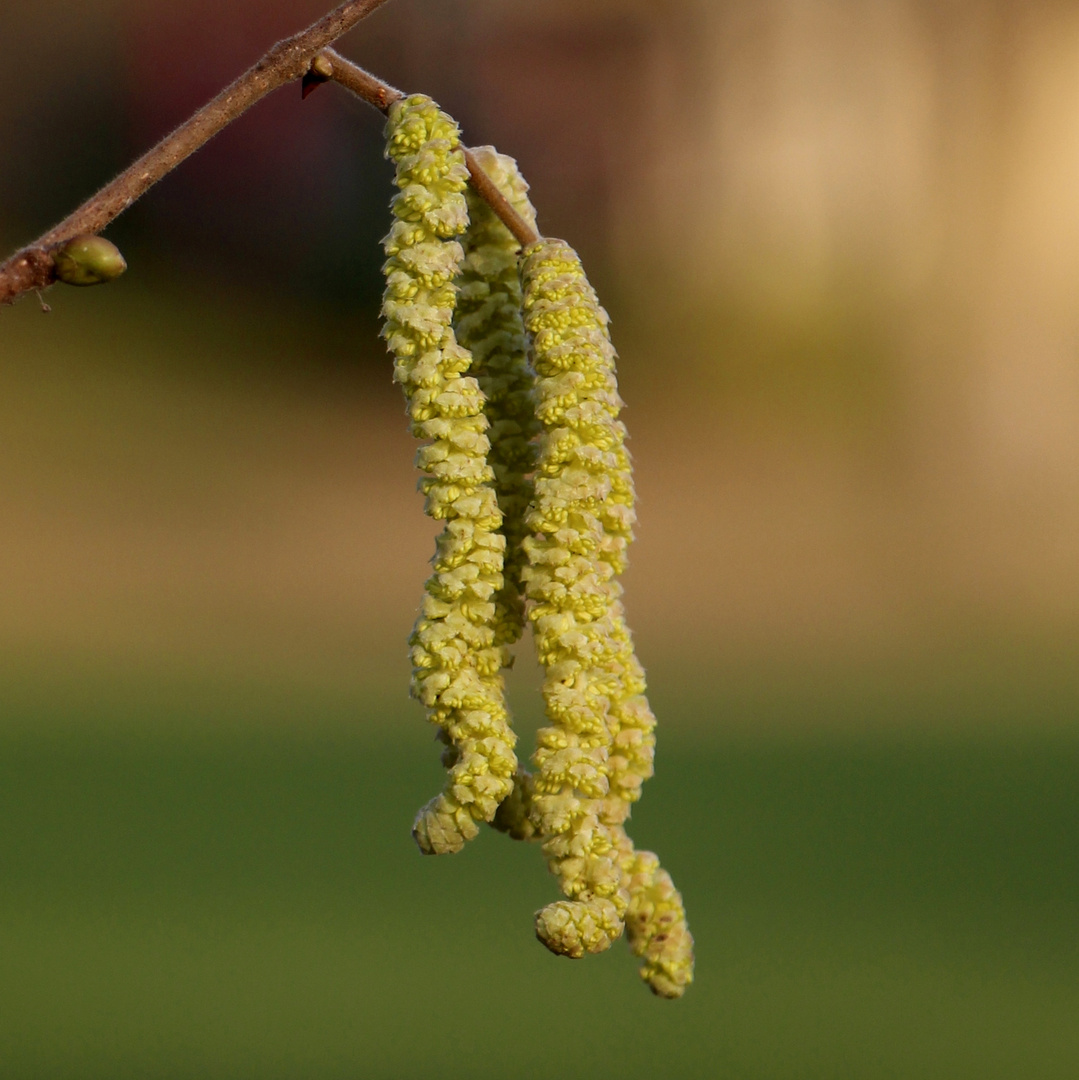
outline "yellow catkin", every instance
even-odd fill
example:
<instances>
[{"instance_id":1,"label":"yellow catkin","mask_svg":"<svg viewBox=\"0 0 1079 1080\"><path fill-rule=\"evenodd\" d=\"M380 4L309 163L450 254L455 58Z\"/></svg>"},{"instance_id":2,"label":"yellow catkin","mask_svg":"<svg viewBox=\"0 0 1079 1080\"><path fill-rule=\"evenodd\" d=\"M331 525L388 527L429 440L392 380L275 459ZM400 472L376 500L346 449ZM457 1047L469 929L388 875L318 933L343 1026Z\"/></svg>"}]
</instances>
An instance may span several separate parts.
<instances>
[{"instance_id":1,"label":"yellow catkin","mask_svg":"<svg viewBox=\"0 0 1079 1080\"><path fill-rule=\"evenodd\" d=\"M630 902L626 917L627 938L634 954L644 960L638 972L653 992L659 996L672 999L680 998L693 980L694 957L692 936L688 928L683 901L668 872L662 869L655 854L647 851L633 851L632 841L625 837L622 866L627 878Z\"/></svg>"},{"instance_id":2,"label":"yellow catkin","mask_svg":"<svg viewBox=\"0 0 1079 1080\"><path fill-rule=\"evenodd\" d=\"M463 238L464 260L459 278L455 328L458 342L470 350L473 358L471 370L485 396L490 446L487 459L491 467L506 540L503 588L496 593L495 643L510 646L520 638L525 623L521 576L524 560L522 541L526 532L525 515L533 497L532 471L535 464L535 437L539 430L533 401L534 375L528 362L518 270L520 244L483 200L470 187L466 193L470 224ZM487 146L473 148L472 155L519 214L535 228L536 214L514 159ZM517 770L514 791L501 805L492 824L517 839L528 839L534 834L529 815L531 779L523 769Z\"/></svg>"},{"instance_id":3,"label":"yellow catkin","mask_svg":"<svg viewBox=\"0 0 1079 1080\"><path fill-rule=\"evenodd\" d=\"M445 790L420 811L412 831L424 853L453 853L478 832L478 822L491 821L500 803L510 794L517 765L501 673L507 662L507 647L499 638L497 597L504 588L502 519L490 464L484 393L469 372L472 356L457 341L451 325L464 253L457 239L469 224L464 192L468 180L456 124L427 97L416 94L393 104L388 114L387 154L396 164L396 182L401 191L391 203L395 220L385 240L384 336L395 359L395 379L404 389L413 434L428 441L416 455L429 516L444 521L419 617L410 640L413 666L412 694L424 704L446 747L442 758L450 773Z\"/></svg>"},{"instance_id":4,"label":"yellow catkin","mask_svg":"<svg viewBox=\"0 0 1079 1080\"><path fill-rule=\"evenodd\" d=\"M551 950L571 957L604 950L621 934L629 897L622 881L616 832L601 818L609 792L610 698L618 689L613 673L621 648L613 612L619 593L612 562L600 556L610 544L603 522L604 505L612 494L610 475L615 469L619 402L613 376L613 352L605 332L605 315L597 304L582 303L581 280L567 273L565 244L544 240L526 249L522 265L525 323L532 338L532 355L537 377L537 414L543 426L532 510L527 519L530 535L523 541L529 564L523 575L537 652L544 671L543 695L550 724L538 732L531 817L566 899L549 905L536 915L536 933Z\"/></svg>"},{"instance_id":5,"label":"yellow catkin","mask_svg":"<svg viewBox=\"0 0 1079 1080\"><path fill-rule=\"evenodd\" d=\"M567 900L550 905L537 914L537 934L551 950L573 957L606 948L625 926L633 951L643 958L641 976L658 995L678 998L692 980L693 950L680 895L654 855L635 851L623 825L644 781L652 772L655 721L644 695L645 683L625 619L618 576L623 571L635 517L631 465L626 449L607 317L586 278L576 253L562 241L544 239L526 249L522 263L523 303L537 377L537 414L543 426L533 508L527 520L532 535L523 542L530 563L523 574L538 653L545 670L544 695L551 726L539 732L531 816Z\"/></svg>"}]
</instances>

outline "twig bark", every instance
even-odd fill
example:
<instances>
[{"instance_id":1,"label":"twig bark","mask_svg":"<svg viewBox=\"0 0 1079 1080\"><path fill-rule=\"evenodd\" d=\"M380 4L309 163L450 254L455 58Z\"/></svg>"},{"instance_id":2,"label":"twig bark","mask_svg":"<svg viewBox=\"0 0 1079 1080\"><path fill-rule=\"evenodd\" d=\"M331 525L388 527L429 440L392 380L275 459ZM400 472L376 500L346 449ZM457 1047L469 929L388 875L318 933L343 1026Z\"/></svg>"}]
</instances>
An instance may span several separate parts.
<instances>
[{"instance_id":1,"label":"twig bark","mask_svg":"<svg viewBox=\"0 0 1079 1080\"><path fill-rule=\"evenodd\" d=\"M383 4L387 0L347 0L306 29L277 43L254 65L143 156L53 228L0 265L0 305L9 304L25 293L48 286L55 279L51 251L78 235L100 231L171 170L268 93L288 82L304 77L314 56Z\"/></svg>"},{"instance_id":2,"label":"twig bark","mask_svg":"<svg viewBox=\"0 0 1079 1080\"><path fill-rule=\"evenodd\" d=\"M345 58L332 49L328 48L321 51L312 61L311 71L321 79L335 81L375 107L385 114L394 102L406 96L403 92L389 85ZM463 151L473 187L478 195L488 204L522 246L526 246L538 240L538 234L511 205L481 166L470 150L464 146Z\"/></svg>"}]
</instances>

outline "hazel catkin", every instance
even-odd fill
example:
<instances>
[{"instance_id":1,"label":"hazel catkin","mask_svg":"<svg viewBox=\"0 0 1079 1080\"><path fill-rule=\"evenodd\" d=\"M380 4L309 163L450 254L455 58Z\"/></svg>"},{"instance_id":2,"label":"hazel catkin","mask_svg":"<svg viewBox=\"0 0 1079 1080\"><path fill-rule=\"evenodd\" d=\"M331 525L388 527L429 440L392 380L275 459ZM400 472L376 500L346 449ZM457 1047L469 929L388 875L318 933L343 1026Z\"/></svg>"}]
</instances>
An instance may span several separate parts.
<instances>
[{"instance_id":1,"label":"hazel catkin","mask_svg":"<svg viewBox=\"0 0 1079 1080\"><path fill-rule=\"evenodd\" d=\"M490 465L484 394L470 370L472 355L457 342L452 326L458 277L465 253L457 240L469 223L463 191L468 180L456 124L427 97L415 94L391 105L387 127L387 154L396 164L397 195L391 204L395 220L385 240L384 336L395 359L394 377L404 391L413 434L428 441L416 454L428 515L443 522L420 615L410 639L413 668L412 694L424 704L446 748L442 758L450 774L445 789L420 811L412 832L421 850L430 854L456 852L478 832L478 822L489 821L512 788L517 765L501 673L507 661L505 642L499 639L497 597L504 586L502 520Z\"/></svg>"},{"instance_id":2,"label":"hazel catkin","mask_svg":"<svg viewBox=\"0 0 1079 1080\"><path fill-rule=\"evenodd\" d=\"M525 623L521 576L525 559L521 543L527 530L525 516L533 495L532 473L536 451L534 439L539 429L533 398L535 378L528 359L521 309L521 290L517 267L521 245L486 203L470 186L466 191L470 224L462 239L464 258L458 282L457 310L454 325L458 341L473 354L471 370L484 394L490 446L487 458L494 474L494 485L503 521L502 532L506 539L502 589L496 594L495 643L512 646L521 636ZM535 211L528 197L528 188L513 159L489 146L471 148L473 157L526 222L535 227ZM530 774L518 768L513 791L501 804L491 824L516 839L530 839L535 835L530 816L532 785Z\"/></svg>"},{"instance_id":3,"label":"hazel catkin","mask_svg":"<svg viewBox=\"0 0 1079 1080\"><path fill-rule=\"evenodd\" d=\"M551 950L571 957L606 949L621 933L629 898L618 861L617 832L603 818L604 803L610 793L609 764L612 741L608 717L611 697L617 692L617 662L621 649L614 614L619 591L613 563L601 557L610 544L603 522L604 503L616 495L610 477L617 464L619 402L613 374L613 350L605 333L605 312L585 296L583 275L570 273L569 248L560 241L542 240L526 249L522 263L523 305L537 379L537 416L543 426L532 507L526 519L530 535L522 542L529 562L523 574L537 654L544 669L543 695L550 725L537 734L532 817L551 869L567 899L548 906L536 915L536 933Z\"/></svg>"},{"instance_id":4,"label":"hazel catkin","mask_svg":"<svg viewBox=\"0 0 1079 1080\"><path fill-rule=\"evenodd\" d=\"M640 975L658 996L678 998L693 979L693 945L681 896L653 853L636 850L624 826L653 766L655 723L622 605L621 576L635 521L635 496L607 318L572 249L560 240L539 240L524 251L486 205L469 194L456 125L427 98L413 95L390 107L387 154L397 163L396 219L386 240L385 338L395 357L395 377L405 391L414 434L429 441L417 453L428 514L445 522L412 641L413 694L425 704L445 746L448 786L418 815L413 834L425 853L457 851L485 820L518 839L538 838L565 897L536 912L535 933L551 951L571 958L602 951L624 933L641 962ZM528 620L544 673L543 694L549 724L538 732L533 775L517 766L501 675ZM522 216L535 223L526 187L511 159L481 147L475 157Z\"/></svg>"},{"instance_id":5,"label":"hazel catkin","mask_svg":"<svg viewBox=\"0 0 1079 1080\"><path fill-rule=\"evenodd\" d=\"M680 895L652 852L637 852L623 826L644 782L652 773L655 721L644 695L645 683L625 618L620 581L635 520L633 479L623 425L607 316L585 276L577 254L561 240L541 240L526 249L522 263L523 303L537 377L537 414L543 426L533 508L526 520L532 533L523 543L530 563L523 573L540 660L545 670L544 695L551 726L539 732L532 814L549 862L568 899L548 906L537 915L537 935L554 951L573 956L606 947L625 925L633 952L644 959L640 975L659 996L679 997L692 979L693 945Z\"/></svg>"},{"instance_id":6,"label":"hazel catkin","mask_svg":"<svg viewBox=\"0 0 1079 1080\"><path fill-rule=\"evenodd\" d=\"M465 190L470 223L462 239L464 258L458 280L458 295L454 327L458 342L472 353L472 373L484 395L490 447L487 458L494 475L494 485L503 519L502 531L506 539L503 588L497 593L496 640L510 644L519 640L525 624L521 579L524 557L521 543L526 532L525 515L533 494L532 474L536 451L534 439L539 430L533 398L534 376L528 362L517 264L521 246L490 208L471 188ZM528 187L511 158L488 146L473 148L471 154L525 220L535 226L535 212L527 196Z\"/></svg>"}]
</instances>

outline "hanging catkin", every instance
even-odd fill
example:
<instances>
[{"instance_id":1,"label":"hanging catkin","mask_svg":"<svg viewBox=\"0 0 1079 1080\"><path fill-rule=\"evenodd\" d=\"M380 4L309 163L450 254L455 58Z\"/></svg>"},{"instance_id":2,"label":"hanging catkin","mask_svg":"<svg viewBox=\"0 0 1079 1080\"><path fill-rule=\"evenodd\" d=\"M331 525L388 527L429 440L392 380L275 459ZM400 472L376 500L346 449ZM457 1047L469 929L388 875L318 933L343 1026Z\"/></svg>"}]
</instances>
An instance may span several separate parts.
<instances>
[{"instance_id":1,"label":"hanging catkin","mask_svg":"<svg viewBox=\"0 0 1079 1080\"><path fill-rule=\"evenodd\" d=\"M525 324L532 337L533 362L537 375L537 414L543 426L532 509L526 519L531 535L523 542L529 563L523 574L538 657L544 669L543 695L550 724L538 732L532 816L550 866L568 900L551 904L537 914L536 933L551 950L572 956L601 951L620 935L629 899L618 863L617 834L601 817L609 790L610 729L607 715L618 686L614 673L621 648L613 615L619 592L612 563L601 556L610 544L603 524L604 505L615 495L610 478L617 468L619 402L613 376L613 355L598 305L583 303L582 280L571 275L564 244L542 240L525 250L522 266Z\"/></svg>"},{"instance_id":2,"label":"hanging catkin","mask_svg":"<svg viewBox=\"0 0 1079 1080\"><path fill-rule=\"evenodd\" d=\"M394 377L404 390L413 433L428 442L416 455L429 516L444 521L419 617L410 640L413 666L412 694L424 704L446 747L442 758L450 773L445 790L420 811L412 833L424 853L456 852L478 832L478 822L489 821L512 788L517 764L500 673L507 659L498 595L504 587L502 522L490 464L484 396L476 379L468 374L472 355L457 342L451 324L464 251L456 239L469 225L464 192L467 176L456 124L427 97L414 94L391 105L387 127L387 154L396 164L397 195L391 204L395 220L383 246L387 255L383 335L395 359Z\"/></svg>"},{"instance_id":3,"label":"hanging catkin","mask_svg":"<svg viewBox=\"0 0 1079 1080\"><path fill-rule=\"evenodd\" d=\"M518 266L521 245L491 209L470 187L465 191L470 224L463 238L464 260L459 278L455 328L458 342L473 354L471 370L485 398L490 448L487 459L491 467L506 540L502 588L496 593L495 644L510 646L520 638L525 624L521 577L524 561L522 541L527 529L524 517L534 495L531 474L535 464L535 437L539 430L534 404L534 375L529 364L521 308L521 291ZM535 228L535 211L527 195L528 188L513 158L499 153L491 146L473 147L473 157L524 220ZM492 824L520 840L534 834L529 817L530 776L519 768L513 793L502 803Z\"/></svg>"},{"instance_id":4,"label":"hanging catkin","mask_svg":"<svg viewBox=\"0 0 1079 1080\"><path fill-rule=\"evenodd\" d=\"M544 695L551 726L540 730L531 814L567 900L552 904L537 914L537 934L551 950L573 956L603 950L621 931L624 917L632 949L645 960L640 973L656 994L677 998L692 979L692 944L680 896L652 853L635 851L623 825L643 783L652 773L655 721L644 695L645 683L624 616L618 575L623 571L634 522L634 489L616 380L607 317L586 278L576 253L562 241L544 239L526 248L522 264L523 304L537 376L537 414L543 426L533 508L527 519L532 535L523 543L529 560L524 576L538 652L545 670Z\"/></svg>"},{"instance_id":5,"label":"hanging catkin","mask_svg":"<svg viewBox=\"0 0 1079 1080\"><path fill-rule=\"evenodd\" d=\"M454 324L458 342L472 352L472 373L485 397L490 447L487 460L494 472L494 482L507 543L504 564L504 587L497 593L498 616L495 639L513 644L521 636L524 624L520 577L524 559L521 543L527 528L524 519L534 491L530 475L535 465L534 439L539 429L533 401L534 376L529 366L521 310L521 290L517 267L521 245L482 199L469 188L466 192L470 224L463 238L464 260L458 282L457 314ZM473 156L528 224L535 226L535 214L527 195L528 186L518 172L515 161L489 147L472 148Z\"/></svg>"},{"instance_id":6,"label":"hanging catkin","mask_svg":"<svg viewBox=\"0 0 1079 1080\"><path fill-rule=\"evenodd\" d=\"M386 241L385 330L416 435L431 441L417 454L429 515L445 521L412 643L413 692L439 726L450 776L446 789L420 812L413 833L425 853L455 852L489 820L516 837L538 836L565 897L536 913L536 933L551 950L571 957L601 951L625 930L646 981L659 996L679 997L692 980L692 945L681 897L652 852L636 852L623 826L652 768L655 725L622 607L620 582L634 523L634 491L606 318L572 248L546 239L529 246L520 264L523 295L514 272L519 246L484 203L464 196L466 176L456 125L427 98L413 95L390 107L387 154L397 163L396 221ZM544 675L544 698L550 725L539 732L534 777L517 768L501 675L525 621L523 590ZM476 158L527 221L535 220L513 161L482 147ZM530 336L535 372L527 365L525 329Z\"/></svg>"}]
</instances>

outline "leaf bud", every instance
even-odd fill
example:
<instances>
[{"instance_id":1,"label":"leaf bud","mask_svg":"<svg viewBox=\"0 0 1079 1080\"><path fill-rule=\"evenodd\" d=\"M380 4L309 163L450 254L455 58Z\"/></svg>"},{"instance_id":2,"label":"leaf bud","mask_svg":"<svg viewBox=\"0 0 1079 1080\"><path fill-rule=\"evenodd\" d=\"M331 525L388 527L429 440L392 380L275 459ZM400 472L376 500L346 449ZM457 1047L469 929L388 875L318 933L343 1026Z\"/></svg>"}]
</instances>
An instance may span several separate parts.
<instances>
[{"instance_id":1,"label":"leaf bud","mask_svg":"<svg viewBox=\"0 0 1079 1080\"><path fill-rule=\"evenodd\" d=\"M101 236L90 234L85 234L73 238L53 253L56 280L75 286L88 286L106 283L120 276L127 268L126 261L116 246Z\"/></svg>"}]
</instances>

